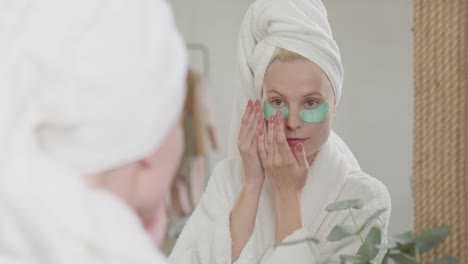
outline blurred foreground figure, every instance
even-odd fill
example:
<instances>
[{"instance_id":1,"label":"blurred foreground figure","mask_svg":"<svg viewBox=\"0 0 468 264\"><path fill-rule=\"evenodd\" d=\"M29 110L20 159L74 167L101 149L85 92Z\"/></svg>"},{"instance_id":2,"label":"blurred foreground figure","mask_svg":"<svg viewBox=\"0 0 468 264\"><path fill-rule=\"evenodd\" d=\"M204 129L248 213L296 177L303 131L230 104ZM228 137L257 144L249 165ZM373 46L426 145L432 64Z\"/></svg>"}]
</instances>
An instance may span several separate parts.
<instances>
[{"instance_id":1,"label":"blurred foreground figure","mask_svg":"<svg viewBox=\"0 0 468 264\"><path fill-rule=\"evenodd\" d=\"M65 1L61 0L29 1L5 0L0 3L0 234L0 263L81 263L165 263L164 257L157 250L144 227L152 229L153 218L163 202L181 156L180 118L185 98L186 51L174 24L171 10L165 1L126 0L104 1L95 0Z\"/></svg>"}]
</instances>

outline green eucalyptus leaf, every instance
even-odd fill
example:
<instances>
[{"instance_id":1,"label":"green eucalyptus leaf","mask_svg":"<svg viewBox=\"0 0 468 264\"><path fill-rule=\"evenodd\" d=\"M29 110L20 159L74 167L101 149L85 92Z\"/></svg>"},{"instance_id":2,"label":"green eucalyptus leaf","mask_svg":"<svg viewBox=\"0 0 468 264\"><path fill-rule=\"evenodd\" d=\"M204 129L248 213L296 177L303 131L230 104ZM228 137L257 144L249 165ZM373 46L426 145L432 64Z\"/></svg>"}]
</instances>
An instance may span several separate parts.
<instances>
[{"instance_id":1,"label":"green eucalyptus leaf","mask_svg":"<svg viewBox=\"0 0 468 264\"><path fill-rule=\"evenodd\" d=\"M407 244L415 241L415 235L413 231L407 231L407 232L395 235L390 236L390 239L397 241L403 244Z\"/></svg>"},{"instance_id":2,"label":"green eucalyptus leaf","mask_svg":"<svg viewBox=\"0 0 468 264\"><path fill-rule=\"evenodd\" d=\"M361 256L357 255L339 255L340 259L342 262L343 263L348 263L359 264L366 263L366 262Z\"/></svg>"},{"instance_id":3,"label":"green eucalyptus leaf","mask_svg":"<svg viewBox=\"0 0 468 264\"><path fill-rule=\"evenodd\" d=\"M350 236L356 235L356 231L355 227L347 225L336 225L331 231L327 238L328 241L338 241Z\"/></svg>"},{"instance_id":4,"label":"green eucalyptus leaf","mask_svg":"<svg viewBox=\"0 0 468 264\"><path fill-rule=\"evenodd\" d=\"M387 244L381 244L376 246L378 249L383 250L393 250L398 249L398 245L395 243L389 243Z\"/></svg>"},{"instance_id":5,"label":"green eucalyptus leaf","mask_svg":"<svg viewBox=\"0 0 468 264\"><path fill-rule=\"evenodd\" d=\"M313 237L309 237L307 238L293 241L283 242L278 245L279 246L284 246L295 245L297 244L310 242L311 243L318 244L320 243L319 239Z\"/></svg>"},{"instance_id":6,"label":"green eucalyptus leaf","mask_svg":"<svg viewBox=\"0 0 468 264\"><path fill-rule=\"evenodd\" d=\"M389 258L389 253L387 250L386 254L385 254L381 264L388 264Z\"/></svg>"},{"instance_id":7,"label":"green eucalyptus leaf","mask_svg":"<svg viewBox=\"0 0 468 264\"><path fill-rule=\"evenodd\" d=\"M325 209L326 211L330 212L334 211L345 210L349 208L358 209L360 209L365 205L363 201L359 199L355 199L353 200L346 200L338 201L328 205Z\"/></svg>"},{"instance_id":8,"label":"green eucalyptus leaf","mask_svg":"<svg viewBox=\"0 0 468 264\"><path fill-rule=\"evenodd\" d=\"M367 261L372 260L376 257L379 251L380 250L376 247L381 243L381 232L379 228L375 227L373 227L368 233L364 242L359 249L357 254Z\"/></svg>"},{"instance_id":9,"label":"green eucalyptus leaf","mask_svg":"<svg viewBox=\"0 0 468 264\"><path fill-rule=\"evenodd\" d=\"M450 257L445 257L437 260L431 263L432 264L456 264L456 258L452 256L448 256Z\"/></svg>"},{"instance_id":10,"label":"green eucalyptus leaf","mask_svg":"<svg viewBox=\"0 0 468 264\"><path fill-rule=\"evenodd\" d=\"M377 218L388 209L386 208L382 208L377 211L366 220L366 221L361 227L358 232L359 233L361 233L367 226L371 221Z\"/></svg>"},{"instance_id":11,"label":"green eucalyptus leaf","mask_svg":"<svg viewBox=\"0 0 468 264\"><path fill-rule=\"evenodd\" d=\"M398 242L397 243L397 249L401 252L407 254L411 256L414 256L416 251L416 244L415 242L411 242L406 244L402 244Z\"/></svg>"},{"instance_id":12,"label":"green eucalyptus leaf","mask_svg":"<svg viewBox=\"0 0 468 264\"><path fill-rule=\"evenodd\" d=\"M396 254L389 254L388 257L392 259L395 263L402 264L418 264L418 262L412 257L408 255L403 253L398 254L394 253Z\"/></svg>"},{"instance_id":13,"label":"green eucalyptus leaf","mask_svg":"<svg viewBox=\"0 0 468 264\"><path fill-rule=\"evenodd\" d=\"M439 244L448 236L449 232L449 226L438 226L440 227L433 228L424 232L421 233L416 236L415 241L418 249L421 254L429 250L430 250Z\"/></svg>"}]
</instances>

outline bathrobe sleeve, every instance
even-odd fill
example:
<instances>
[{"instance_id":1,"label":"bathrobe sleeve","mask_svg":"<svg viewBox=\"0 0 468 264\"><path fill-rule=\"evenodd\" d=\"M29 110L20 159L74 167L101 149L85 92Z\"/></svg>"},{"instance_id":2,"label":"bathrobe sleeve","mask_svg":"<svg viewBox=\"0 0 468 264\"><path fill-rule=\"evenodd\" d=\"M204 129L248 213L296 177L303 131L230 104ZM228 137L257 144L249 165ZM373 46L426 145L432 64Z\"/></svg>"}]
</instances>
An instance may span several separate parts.
<instances>
[{"instance_id":1,"label":"bathrobe sleeve","mask_svg":"<svg viewBox=\"0 0 468 264\"><path fill-rule=\"evenodd\" d=\"M230 212L233 206L232 190L232 186L227 186L227 178L237 171L232 166L230 162L225 160L220 162L214 169L206 190L203 195L199 204L187 222L169 258L170 263L177 264L231 264L231 246L230 223ZM232 185L232 180L228 183Z\"/></svg>"},{"instance_id":2,"label":"bathrobe sleeve","mask_svg":"<svg viewBox=\"0 0 468 264\"><path fill-rule=\"evenodd\" d=\"M337 200L361 199L365 202L365 206L357 210L351 209L355 218L356 224L360 227L373 215L379 210L386 208L386 211L379 216L368 223L361 234L362 239L365 240L369 231L374 227L376 227L381 230L382 244L387 241L388 226L391 212L391 198L385 185L375 178L371 177L361 171L359 174L350 176L347 181L343 190ZM342 211L328 213L327 219L324 222L320 231L324 241L320 244L320 263L340 263L339 255L346 254L356 254L362 244L361 240L356 236L337 242L329 241L326 239L333 228L337 225L349 225L354 226L354 221L347 210ZM383 257L383 249L376 258L379 259Z\"/></svg>"}]
</instances>

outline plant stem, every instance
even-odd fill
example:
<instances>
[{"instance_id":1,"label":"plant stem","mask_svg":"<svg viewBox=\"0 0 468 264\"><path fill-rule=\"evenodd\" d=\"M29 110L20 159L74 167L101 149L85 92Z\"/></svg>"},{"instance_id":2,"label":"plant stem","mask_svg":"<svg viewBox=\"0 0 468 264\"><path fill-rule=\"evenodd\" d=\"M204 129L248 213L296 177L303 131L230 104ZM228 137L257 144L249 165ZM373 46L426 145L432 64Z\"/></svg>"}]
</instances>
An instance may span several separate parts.
<instances>
[{"instance_id":1,"label":"plant stem","mask_svg":"<svg viewBox=\"0 0 468 264\"><path fill-rule=\"evenodd\" d=\"M420 263L420 254L417 246L416 246L414 251L416 259L417 262Z\"/></svg>"},{"instance_id":2,"label":"plant stem","mask_svg":"<svg viewBox=\"0 0 468 264\"><path fill-rule=\"evenodd\" d=\"M356 221L353 213L352 212L350 207L348 207L348 209L350 213L355 226L356 230L358 233L358 235L362 244L364 244L364 241L361 235L361 232L359 232L359 228Z\"/></svg>"},{"instance_id":3,"label":"plant stem","mask_svg":"<svg viewBox=\"0 0 468 264\"><path fill-rule=\"evenodd\" d=\"M388 256L390 252L390 251L391 250L387 249L385 254L383 258L382 257L382 262L383 264L386 259L387 261Z\"/></svg>"}]
</instances>

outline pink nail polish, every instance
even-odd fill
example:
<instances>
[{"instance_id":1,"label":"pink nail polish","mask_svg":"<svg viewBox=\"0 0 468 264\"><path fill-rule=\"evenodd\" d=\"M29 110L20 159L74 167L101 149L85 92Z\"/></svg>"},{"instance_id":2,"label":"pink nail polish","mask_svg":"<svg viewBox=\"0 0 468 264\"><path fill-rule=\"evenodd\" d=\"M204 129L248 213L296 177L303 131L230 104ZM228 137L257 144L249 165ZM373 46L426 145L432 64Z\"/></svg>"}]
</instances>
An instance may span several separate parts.
<instances>
[{"instance_id":1,"label":"pink nail polish","mask_svg":"<svg viewBox=\"0 0 468 264\"><path fill-rule=\"evenodd\" d=\"M281 110L278 109L276 113L277 118L278 117L282 117L282 113Z\"/></svg>"},{"instance_id":2,"label":"pink nail polish","mask_svg":"<svg viewBox=\"0 0 468 264\"><path fill-rule=\"evenodd\" d=\"M296 151L301 152L303 149L303 145L301 144L297 144L295 148L296 148Z\"/></svg>"}]
</instances>

